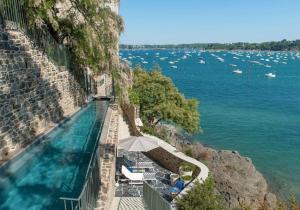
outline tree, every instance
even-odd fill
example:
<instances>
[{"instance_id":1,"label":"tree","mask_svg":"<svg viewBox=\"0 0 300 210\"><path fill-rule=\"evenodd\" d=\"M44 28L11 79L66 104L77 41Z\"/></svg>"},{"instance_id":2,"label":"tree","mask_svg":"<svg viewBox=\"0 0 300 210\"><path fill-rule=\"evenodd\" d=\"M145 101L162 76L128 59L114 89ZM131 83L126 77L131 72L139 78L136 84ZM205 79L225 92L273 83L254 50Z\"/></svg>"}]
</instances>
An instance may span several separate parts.
<instances>
[{"instance_id":1,"label":"tree","mask_svg":"<svg viewBox=\"0 0 300 210\"><path fill-rule=\"evenodd\" d=\"M180 209L187 210L224 210L226 209L223 204L223 199L215 193L214 188L215 190L215 185L212 176L210 176L201 184L200 182L196 181L196 182L192 189L189 191L184 195L176 200L177 204L178 205Z\"/></svg>"},{"instance_id":2,"label":"tree","mask_svg":"<svg viewBox=\"0 0 300 210\"><path fill-rule=\"evenodd\" d=\"M290 210L299 210L299 206L297 202L297 200L295 196L296 195L290 195L289 202Z\"/></svg>"},{"instance_id":3,"label":"tree","mask_svg":"<svg viewBox=\"0 0 300 210\"><path fill-rule=\"evenodd\" d=\"M194 99L186 99L178 90L173 83L170 78L163 76L159 70L155 69L151 71L147 72L143 70L138 66L134 71L134 83L132 89L129 91L130 95L131 102L136 104L140 106L140 111L142 119L146 120L150 125L155 125L161 121L166 121L174 123L182 128L189 133L194 133L199 131L199 114L197 109L198 107L198 101Z\"/></svg>"}]
</instances>

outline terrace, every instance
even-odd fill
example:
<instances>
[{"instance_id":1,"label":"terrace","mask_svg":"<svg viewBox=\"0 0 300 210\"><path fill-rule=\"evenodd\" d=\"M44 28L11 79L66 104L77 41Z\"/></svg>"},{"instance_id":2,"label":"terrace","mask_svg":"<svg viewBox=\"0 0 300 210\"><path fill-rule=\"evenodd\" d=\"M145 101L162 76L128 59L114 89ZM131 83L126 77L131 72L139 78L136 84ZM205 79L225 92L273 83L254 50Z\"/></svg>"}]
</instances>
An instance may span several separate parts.
<instances>
[{"instance_id":1,"label":"terrace","mask_svg":"<svg viewBox=\"0 0 300 210\"><path fill-rule=\"evenodd\" d=\"M157 143L157 147L146 152L128 151L122 147L123 136L119 134L119 143L117 147L116 170L116 181L114 194L114 198L111 205L111 209L117 209L121 210L126 209L176 209L176 205L175 198L183 195L192 187L196 180L202 182L208 177L208 169L205 165L194 159L189 157L178 151L175 148L164 141L155 137L144 134L144 137L154 139ZM185 164L194 165L193 173L190 180L183 181L181 166ZM131 174L144 174L148 174L148 177L140 180L133 180ZM178 182L184 183L183 187L179 187ZM121 167L125 167L129 170L127 171ZM149 174L153 175L149 180ZM122 130L125 129L118 127Z\"/></svg>"}]
</instances>

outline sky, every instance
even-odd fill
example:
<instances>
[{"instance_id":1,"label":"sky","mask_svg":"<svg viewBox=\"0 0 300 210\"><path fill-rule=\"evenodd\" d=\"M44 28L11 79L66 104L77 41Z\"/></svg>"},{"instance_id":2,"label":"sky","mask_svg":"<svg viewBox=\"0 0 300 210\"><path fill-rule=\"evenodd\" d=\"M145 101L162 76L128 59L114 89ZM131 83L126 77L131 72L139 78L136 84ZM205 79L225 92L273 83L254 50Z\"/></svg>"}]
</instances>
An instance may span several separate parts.
<instances>
[{"instance_id":1,"label":"sky","mask_svg":"<svg viewBox=\"0 0 300 210\"><path fill-rule=\"evenodd\" d=\"M124 20L125 24L125 30L121 37L121 44L169 44L192 43L212 43L253 42L276 41L284 39L293 40L300 39L300 0L121 0L120 13Z\"/></svg>"}]
</instances>

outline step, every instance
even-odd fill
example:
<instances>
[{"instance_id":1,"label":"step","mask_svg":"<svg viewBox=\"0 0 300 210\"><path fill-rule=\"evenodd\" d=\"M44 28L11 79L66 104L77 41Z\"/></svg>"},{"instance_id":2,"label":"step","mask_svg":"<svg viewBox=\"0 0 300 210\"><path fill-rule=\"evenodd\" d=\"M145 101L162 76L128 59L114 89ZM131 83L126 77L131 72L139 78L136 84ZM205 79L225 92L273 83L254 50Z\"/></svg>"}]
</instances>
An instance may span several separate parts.
<instances>
[{"instance_id":1,"label":"step","mask_svg":"<svg viewBox=\"0 0 300 210\"><path fill-rule=\"evenodd\" d=\"M118 210L147 210L146 204L144 202L143 197L121 197L119 201Z\"/></svg>"}]
</instances>

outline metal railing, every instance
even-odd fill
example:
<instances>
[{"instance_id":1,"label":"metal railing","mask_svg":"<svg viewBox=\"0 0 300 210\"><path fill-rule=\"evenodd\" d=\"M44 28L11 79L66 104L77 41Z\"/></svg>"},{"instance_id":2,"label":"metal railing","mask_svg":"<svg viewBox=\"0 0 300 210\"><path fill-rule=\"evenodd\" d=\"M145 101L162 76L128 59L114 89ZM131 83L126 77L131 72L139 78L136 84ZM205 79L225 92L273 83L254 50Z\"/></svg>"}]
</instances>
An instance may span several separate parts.
<instances>
[{"instance_id":1,"label":"metal railing","mask_svg":"<svg viewBox=\"0 0 300 210\"><path fill-rule=\"evenodd\" d=\"M71 68L71 56L70 52L67 47L62 44L58 43L53 37L46 27L37 27L30 24L29 18L24 4L24 0L0 0L0 24L5 28L9 30L15 30L23 32L30 39L32 44L47 55L57 66L64 66L67 68Z\"/></svg>"},{"instance_id":2,"label":"metal railing","mask_svg":"<svg viewBox=\"0 0 300 210\"><path fill-rule=\"evenodd\" d=\"M64 209L67 210L93 210L96 206L100 189L101 183L100 177L101 165L100 159L101 157L101 150L103 150L103 145L100 144L100 139L104 124L104 121L102 121L100 127L99 131L97 135L97 138L93 152L89 162L88 168L85 177L85 183L80 194L77 198L63 197L59 197L61 198L59 199L63 201ZM108 109L107 109L104 115L105 116L107 115ZM98 126L96 122L94 126Z\"/></svg>"},{"instance_id":3,"label":"metal railing","mask_svg":"<svg viewBox=\"0 0 300 210\"><path fill-rule=\"evenodd\" d=\"M89 166L89 170L88 172L86 181L82 190L78 198L74 198L62 197L59 199L63 200L64 209L67 210L93 210L96 206L97 201L100 188L101 181L100 180L100 171L99 148L97 148L97 150L93 158L92 159L91 165Z\"/></svg>"},{"instance_id":4,"label":"metal railing","mask_svg":"<svg viewBox=\"0 0 300 210\"><path fill-rule=\"evenodd\" d=\"M57 66L61 66L66 68L75 77L78 82L88 95L92 92L92 88L93 80L91 76L77 65L73 62L73 58L71 53L69 49L63 44L58 42L52 35L49 31L48 27L44 26L38 27L30 23L28 12L25 5L24 0L0 0L0 27L1 27L7 30L23 32L22 33L30 39L30 45L41 52L47 55L48 59L52 62ZM82 77L85 77L84 81Z\"/></svg>"},{"instance_id":5,"label":"metal railing","mask_svg":"<svg viewBox=\"0 0 300 210\"><path fill-rule=\"evenodd\" d=\"M175 210L176 208L172 206L172 205L163 198L161 196L157 191L150 186L147 182L143 182L143 195L144 201L146 204L149 210Z\"/></svg>"}]
</instances>

